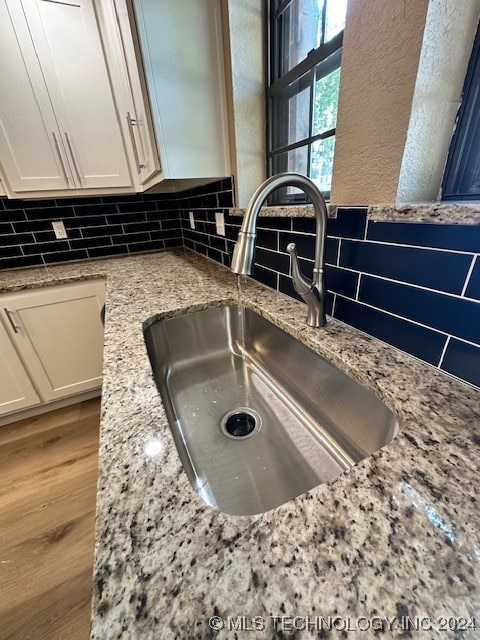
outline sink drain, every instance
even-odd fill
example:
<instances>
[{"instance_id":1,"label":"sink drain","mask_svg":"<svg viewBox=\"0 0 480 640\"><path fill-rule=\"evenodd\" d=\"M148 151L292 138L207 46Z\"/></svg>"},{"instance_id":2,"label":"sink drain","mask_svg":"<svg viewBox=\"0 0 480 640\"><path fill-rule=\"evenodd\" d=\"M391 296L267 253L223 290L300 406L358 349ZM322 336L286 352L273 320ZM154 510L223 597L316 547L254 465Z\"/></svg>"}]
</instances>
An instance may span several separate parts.
<instances>
[{"instance_id":1,"label":"sink drain","mask_svg":"<svg viewBox=\"0 0 480 640\"><path fill-rule=\"evenodd\" d=\"M257 412L249 408L240 407L228 413L223 417L221 425L222 430L225 435L231 438L238 439L245 439L257 434L261 426L261 417Z\"/></svg>"}]
</instances>

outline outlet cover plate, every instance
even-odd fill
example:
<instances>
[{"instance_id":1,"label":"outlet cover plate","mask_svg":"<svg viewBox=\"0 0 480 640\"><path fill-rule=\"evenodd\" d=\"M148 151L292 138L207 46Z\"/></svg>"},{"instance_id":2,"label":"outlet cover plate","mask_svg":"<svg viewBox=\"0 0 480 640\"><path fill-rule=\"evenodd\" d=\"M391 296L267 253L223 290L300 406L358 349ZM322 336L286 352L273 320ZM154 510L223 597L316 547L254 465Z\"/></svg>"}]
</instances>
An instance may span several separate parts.
<instances>
[{"instance_id":1,"label":"outlet cover plate","mask_svg":"<svg viewBox=\"0 0 480 640\"><path fill-rule=\"evenodd\" d=\"M52 227L55 234L56 239L64 239L68 237L63 221L59 220L61 221L52 221Z\"/></svg>"},{"instance_id":2,"label":"outlet cover plate","mask_svg":"<svg viewBox=\"0 0 480 640\"><path fill-rule=\"evenodd\" d=\"M226 235L225 230L225 226L224 213L222 212L216 212L215 214L216 226L216 231L218 235L224 236Z\"/></svg>"}]
</instances>

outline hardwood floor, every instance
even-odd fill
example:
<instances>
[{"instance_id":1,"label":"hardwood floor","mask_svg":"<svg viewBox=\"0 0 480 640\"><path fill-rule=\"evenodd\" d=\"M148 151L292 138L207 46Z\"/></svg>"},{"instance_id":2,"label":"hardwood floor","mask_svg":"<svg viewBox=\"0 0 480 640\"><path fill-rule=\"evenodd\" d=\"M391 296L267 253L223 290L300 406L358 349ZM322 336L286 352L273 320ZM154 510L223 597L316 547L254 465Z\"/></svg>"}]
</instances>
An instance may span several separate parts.
<instances>
[{"instance_id":1,"label":"hardwood floor","mask_svg":"<svg viewBox=\"0 0 480 640\"><path fill-rule=\"evenodd\" d=\"M100 398L90 400L0 428L0 640L88 640L90 627L90 605L92 582L95 505L98 458L98 439Z\"/></svg>"}]
</instances>

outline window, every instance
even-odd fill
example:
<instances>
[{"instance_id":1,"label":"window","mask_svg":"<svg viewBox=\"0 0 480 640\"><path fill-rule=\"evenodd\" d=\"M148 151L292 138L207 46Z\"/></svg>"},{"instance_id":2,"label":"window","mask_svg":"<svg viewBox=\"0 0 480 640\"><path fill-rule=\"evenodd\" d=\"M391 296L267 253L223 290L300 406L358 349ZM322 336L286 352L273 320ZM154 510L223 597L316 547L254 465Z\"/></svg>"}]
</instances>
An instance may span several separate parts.
<instances>
[{"instance_id":1,"label":"window","mask_svg":"<svg viewBox=\"0 0 480 640\"><path fill-rule=\"evenodd\" d=\"M267 105L268 141L268 174L272 175L286 171L295 171L310 177L328 198L331 186L340 75L340 67L347 0L269 0L268 69ZM275 193L273 202L277 204L305 202L305 195L295 189L283 189Z\"/></svg>"},{"instance_id":2,"label":"window","mask_svg":"<svg viewBox=\"0 0 480 640\"><path fill-rule=\"evenodd\" d=\"M480 27L477 32L463 90L463 101L458 115L456 128L452 141L445 171L442 190L444 200L480 200Z\"/></svg>"}]
</instances>

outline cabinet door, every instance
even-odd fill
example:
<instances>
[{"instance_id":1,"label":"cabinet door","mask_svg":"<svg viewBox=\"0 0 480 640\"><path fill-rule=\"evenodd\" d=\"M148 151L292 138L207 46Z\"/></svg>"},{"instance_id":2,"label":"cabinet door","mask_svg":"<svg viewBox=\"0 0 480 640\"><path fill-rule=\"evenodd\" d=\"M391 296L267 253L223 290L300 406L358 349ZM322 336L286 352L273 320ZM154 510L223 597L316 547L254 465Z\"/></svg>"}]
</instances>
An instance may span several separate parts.
<instances>
[{"instance_id":1,"label":"cabinet door","mask_svg":"<svg viewBox=\"0 0 480 640\"><path fill-rule=\"evenodd\" d=\"M142 64L138 58L126 0L99 0L97 7L100 25L103 35L107 59L119 112L123 118L122 123L125 127L126 140L130 143L132 159L131 164L134 169L134 179L139 186L145 183L161 170L148 101L148 97L142 73Z\"/></svg>"},{"instance_id":2,"label":"cabinet door","mask_svg":"<svg viewBox=\"0 0 480 640\"><path fill-rule=\"evenodd\" d=\"M0 0L0 159L4 174L12 191L17 192L67 189L74 184L68 172L65 155L58 128L40 67L33 46L21 6L17 0Z\"/></svg>"},{"instance_id":3,"label":"cabinet door","mask_svg":"<svg viewBox=\"0 0 480 640\"><path fill-rule=\"evenodd\" d=\"M105 282L95 281L6 295L0 299L4 322L36 385L44 401L49 401L69 396L100 387L102 378L103 330L100 314L105 298ZM8 309L12 321L8 326L4 320L8 318L5 309ZM13 331L13 324L18 328Z\"/></svg>"},{"instance_id":4,"label":"cabinet door","mask_svg":"<svg viewBox=\"0 0 480 640\"><path fill-rule=\"evenodd\" d=\"M220 0L164 0L157 2L150 0L133 0L157 139L165 177L180 179L230 176L230 156L228 146L228 128L220 10Z\"/></svg>"},{"instance_id":5,"label":"cabinet door","mask_svg":"<svg viewBox=\"0 0 480 640\"><path fill-rule=\"evenodd\" d=\"M47 85L77 188L127 187L132 185L125 149L113 96L92 0L21 0L33 42Z\"/></svg>"},{"instance_id":6,"label":"cabinet door","mask_svg":"<svg viewBox=\"0 0 480 640\"><path fill-rule=\"evenodd\" d=\"M0 416L16 411L34 406L40 403L39 397L36 393L20 359L2 323L0 323Z\"/></svg>"}]
</instances>

